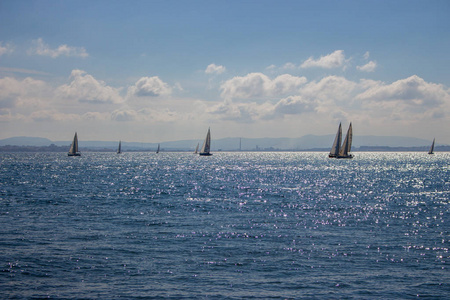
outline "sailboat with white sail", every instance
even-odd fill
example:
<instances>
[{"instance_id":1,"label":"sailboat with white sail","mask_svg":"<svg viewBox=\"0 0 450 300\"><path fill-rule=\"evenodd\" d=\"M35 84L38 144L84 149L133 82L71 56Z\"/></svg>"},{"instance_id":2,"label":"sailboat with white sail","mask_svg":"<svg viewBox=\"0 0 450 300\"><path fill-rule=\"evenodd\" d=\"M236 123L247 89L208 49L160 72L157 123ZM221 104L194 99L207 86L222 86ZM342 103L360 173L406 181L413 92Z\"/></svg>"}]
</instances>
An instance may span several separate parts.
<instances>
[{"instance_id":1,"label":"sailboat with white sail","mask_svg":"<svg viewBox=\"0 0 450 300\"><path fill-rule=\"evenodd\" d=\"M118 149L117 150L117 154L121 154L122 153L121 148L121 141L119 141Z\"/></svg>"},{"instance_id":2,"label":"sailboat with white sail","mask_svg":"<svg viewBox=\"0 0 450 300\"><path fill-rule=\"evenodd\" d=\"M342 128L341 123L340 123L331 149L329 155L330 158L336 158L341 159L345 158L346 159L350 159L354 157L351 153L350 155L351 150L352 138L352 124L350 123L347 133L347 134L341 146L342 134Z\"/></svg>"},{"instance_id":3,"label":"sailboat with white sail","mask_svg":"<svg viewBox=\"0 0 450 300\"><path fill-rule=\"evenodd\" d=\"M208 128L208 131L204 142L199 154L201 156L208 156L213 155L210 153L211 141L210 128Z\"/></svg>"},{"instance_id":4,"label":"sailboat with white sail","mask_svg":"<svg viewBox=\"0 0 450 300\"><path fill-rule=\"evenodd\" d=\"M434 154L435 139L434 137L432 144L428 153L429 154Z\"/></svg>"},{"instance_id":5,"label":"sailboat with white sail","mask_svg":"<svg viewBox=\"0 0 450 300\"><path fill-rule=\"evenodd\" d=\"M198 143L194 152L194 154L198 154L199 144L200 143Z\"/></svg>"},{"instance_id":6,"label":"sailboat with white sail","mask_svg":"<svg viewBox=\"0 0 450 300\"><path fill-rule=\"evenodd\" d=\"M354 155L350 154L351 150L352 138L352 124L350 123L347 133L341 148L340 147L339 153L337 157L339 159L345 158L346 159L350 159L354 157L352 156Z\"/></svg>"},{"instance_id":7,"label":"sailboat with white sail","mask_svg":"<svg viewBox=\"0 0 450 300\"><path fill-rule=\"evenodd\" d=\"M75 132L74 138L69 150L68 155L69 156L81 156L81 153L79 153L78 148L78 142L77 133Z\"/></svg>"},{"instance_id":8,"label":"sailboat with white sail","mask_svg":"<svg viewBox=\"0 0 450 300\"><path fill-rule=\"evenodd\" d=\"M341 142L342 136L342 130L341 123L340 123L336 134L335 139L330 152L329 155L330 158L335 158L338 156Z\"/></svg>"}]
</instances>

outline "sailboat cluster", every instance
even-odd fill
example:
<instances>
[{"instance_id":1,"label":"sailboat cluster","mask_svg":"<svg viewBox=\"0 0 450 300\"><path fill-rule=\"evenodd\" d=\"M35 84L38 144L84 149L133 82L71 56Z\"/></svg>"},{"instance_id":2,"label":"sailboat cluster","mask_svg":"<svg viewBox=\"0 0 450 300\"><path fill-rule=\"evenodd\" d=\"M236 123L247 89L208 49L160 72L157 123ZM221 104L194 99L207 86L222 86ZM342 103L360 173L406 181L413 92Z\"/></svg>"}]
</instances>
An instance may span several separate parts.
<instances>
[{"instance_id":1,"label":"sailboat cluster","mask_svg":"<svg viewBox=\"0 0 450 300\"><path fill-rule=\"evenodd\" d=\"M331 150L330 149L329 158L346 159L352 159L353 155L351 154L352 138L352 123L350 123L346 136L344 140L341 145L342 137L342 126L340 122ZM199 144L197 144L194 154L198 154L201 156L211 156L211 137L210 128L208 128L207 134L202 146L199 152ZM74 138L69 150L68 156L79 156L81 155L78 149L78 142L77 133L75 132ZM434 154L435 139L434 138L431 147L428 154ZM121 142L120 140L117 152L118 154L122 153L121 146ZM160 153L160 143L157 148L156 153Z\"/></svg>"},{"instance_id":2,"label":"sailboat cluster","mask_svg":"<svg viewBox=\"0 0 450 300\"><path fill-rule=\"evenodd\" d=\"M340 122L338 129L334 142L329 155L330 158L334 158L343 159L341 158L350 159L354 157L351 153L350 155L351 150L352 138L352 124L350 123L344 142L343 142L341 146L342 132L342 127Z\"/></svg>"}]
</instances>

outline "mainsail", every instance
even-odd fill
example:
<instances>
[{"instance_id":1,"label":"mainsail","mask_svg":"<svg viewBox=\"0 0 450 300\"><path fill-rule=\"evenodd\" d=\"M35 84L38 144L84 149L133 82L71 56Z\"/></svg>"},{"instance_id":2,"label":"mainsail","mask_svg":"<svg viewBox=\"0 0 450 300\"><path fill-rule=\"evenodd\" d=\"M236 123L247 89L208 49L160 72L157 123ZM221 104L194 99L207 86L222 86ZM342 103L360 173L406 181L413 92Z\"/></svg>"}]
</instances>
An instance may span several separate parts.
<instances>
[{"instance_id":1,"label":"mainsail","mask_svg":"<svg viewBox=\"0 0 450 300\"><path fill-rule=\"evenodd\" d=\"M329 155L330 158L337 157L339 153L340 146L342 137L342 131L341 124L340 122L336 136Z\"/></svg>"},{"instance_id":2,"label":"mainsail","mask_svg":"<svg viewBox=\"0 0 450 300\"><path fill-rule=\"evenodd\" d=\"M207 156L212 155L210 152L211 141L210 128L208 128L208 131L204 142L200 152L199 154L203 156Z\"/></svg>"},{"instance_id":3,"label":"mainsail","mask_svg":"<svg viewBox=\"0 0 450 300\"><path fill-rule=\"evenodd\" d=\"M78 144L77 133L75 132L74 138L69 150L68 155L69 156L78 156L82 155L78 152Z\"/></svg>"},{"instance_id":4,"label":"mainsail","mask_svg":"<svg viewBox=\"0 0 450 300\"><path fill-rule=\"evenodd\" d=\"M337 158L353 158L353 155L349 154L350 151L351 153L352 135L352 124L350 123L347 133L347 134L341 148L340 149Z\"/></svg>"},{"instance_id":5,"label":"mainsail","mask_svg":"<svg viewBox=\"0 0 450 300\"><path fill-rule=\"evenodd\" d=\"M434 154L434 148L435 142L435 138L434 138L430 149L428 153L429 154Z\"/></svg>"},{"instance_id":6,"label":"mainsail","mask_svg":"<svg viewBox=\"0 0 450 300\"><path fill-rule=\"evenodd\" d=\"M156 153L158 153L160 152L160 145L159 143L156 151Z\"/></svg>"},{"instance_id":7,"label":"mainsail","mask_svg":"<svg viewBox=\"0 0 450 300\"><path fill-rule=\"evenodd\" d=\"M122 153L121 148L121 141L119 141L119 143L117 153L118 154Z\"/></svg>"},{"instance_id":8,"label":"mainsail","mask_svg":"<svg viewBox=\"0 0 450 300\"><path fill-rule=\"evenodd\" d=\"M199 147L199 143L198 143L194 152L194 154L197 154L198 152Z\"/></svg>"}]
</instances>

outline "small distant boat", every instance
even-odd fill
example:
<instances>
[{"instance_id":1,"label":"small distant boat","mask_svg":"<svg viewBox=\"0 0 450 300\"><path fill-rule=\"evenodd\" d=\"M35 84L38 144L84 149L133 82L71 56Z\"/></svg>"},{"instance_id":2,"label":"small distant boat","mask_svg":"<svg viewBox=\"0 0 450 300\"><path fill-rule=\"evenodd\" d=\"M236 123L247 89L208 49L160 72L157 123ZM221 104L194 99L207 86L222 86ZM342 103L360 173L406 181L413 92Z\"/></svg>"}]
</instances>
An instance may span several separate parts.
<instances>
[{"instance_id":1,"label":"small distant boat","mask_svg":"<svg viewBox=\"0 0 450 300\"><path fill-rule=\"evenodd\" d=\"M340 123L336 134L335 139L330 152L329 155L330 158L335 158L338 156L341 142L342 136L342 130L341 123Z\"/></svg>"},{"instance_id":2,"label":"small distant boat","mask_svg":"<svg viewBox=\"0 0 450 300\"><path fill-rule=\"evenodd\" d=\"M353 155L348 153L352 152L351 151L352 137L352 124L350 123L347 133L347 134L341 148L340 147L339 153L337 157L339 159L345 158L346 159L352 159L353 157Z\"/></svg>"},{"instance_id":3,"label":"small distant boat","mask_svg":"<svg viewBox=\"0 0 450 300\"><path fill-rule=\"evenodd\" d=\"M198 143L194 152L194 154L198 154L199 144L200 143Z\"/></svg>"},{"instance_id":4,"label":"small distant boat","mask_svg":"<svg viewBox=\"0 0 450 300\"><path fill-rule=\"evenodd\" d=\"M77 133L75 132L74 138L69 150L68 155L69 156L81 156L81 155L78 150L78 142Z\"/></svg>"},{"instance_id":5,"label":"small distant boat","mask_svg":"<svg viewBox=\"0 0 450 300\"><path fill-rule=\"evenodd\" d=\"M435 139L434 137L432 144L428 153L429 154L434 154L434 147L435 143Z\"/></svg>"},{"instance_id":6,"label":"small distant boat","mask_svg":"<svg viewBox=\"0 0 450 300\"><path fill-rule=\"evenodd\" d=\"M118 149L117 150L117 154L121 154L122 153L121 148L121 141L119 141Z\"/></svg>"},{"instance_id":7,"label":"small distant boat","mask_svg":"<svg viewBox=\"0 0 450 300\"><path fill-rule=\"evenodd\" d=\"M199 154L201 156L208 156L213 155L210 152L211 141L210 128L208 128L208 131L204 142Z\"/></svg>"},{"instance_id":8,"label":"small distant boat","mask_svg":"<svg viewBox=\"0 0 450 300\"><path fill-rule=\"evenodd\" d=\"M158 153L160 152L160 145L159 143L156 151L156 153Z\"/></svg>"}]
</instances>

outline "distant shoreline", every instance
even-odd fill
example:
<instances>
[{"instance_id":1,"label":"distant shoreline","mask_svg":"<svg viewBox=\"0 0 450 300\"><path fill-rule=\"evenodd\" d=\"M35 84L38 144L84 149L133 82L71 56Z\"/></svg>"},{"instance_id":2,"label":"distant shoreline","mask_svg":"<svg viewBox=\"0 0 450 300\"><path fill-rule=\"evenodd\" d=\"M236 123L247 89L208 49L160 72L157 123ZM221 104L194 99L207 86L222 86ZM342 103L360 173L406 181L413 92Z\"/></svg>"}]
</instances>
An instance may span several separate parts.
<instances>
[{"instance_id":1,"label":"distant shoreline","mask_svg":"<svg viewBox=\"0 0 450 300\"><path fill-rule=\"evenodd\" d=\"M58 146L54 145L46 146L25 146L8 145L4 146L0 146L0 152L27 152L38 153L40 152L45 153L68 152L70 145L64 146ZM352 152L425 152L429 150L429 147L424 146L410 147L400 147L378 146L361 146L353 148ZM262 149L228 150L214 149L211 152L329 152L328 148L297 149L287 149L266 148ZM116 152L117 149L103 147L103 148L86 147L85 149L81 147L79 152ZM194 152L190 149L162 148L161 152ZM155 152L157 149L123 149L124 152ZM450 152L450 146L437 146L434 152Z\"/></svg>"}]
</instances>

